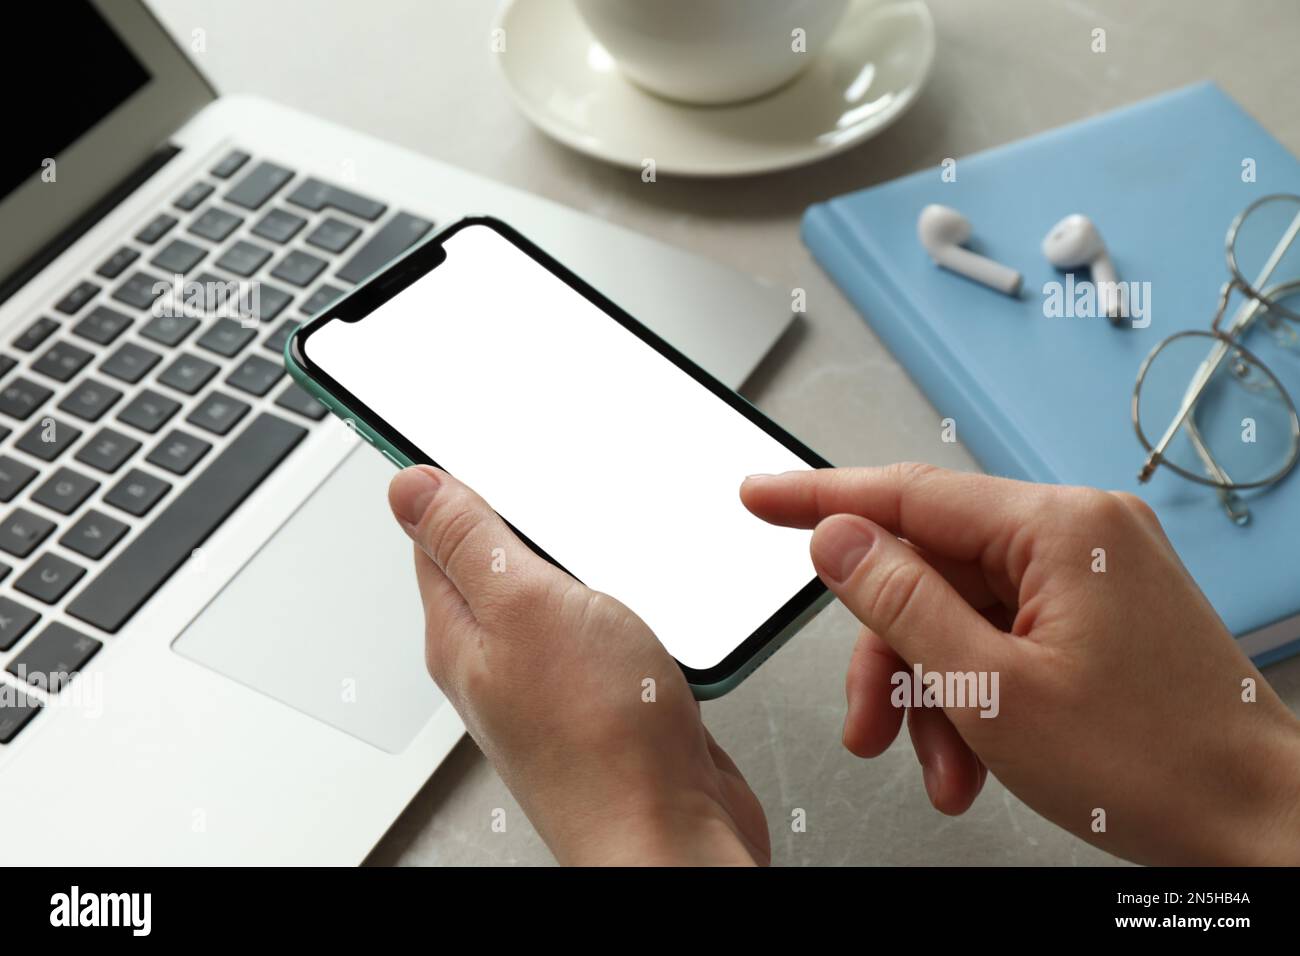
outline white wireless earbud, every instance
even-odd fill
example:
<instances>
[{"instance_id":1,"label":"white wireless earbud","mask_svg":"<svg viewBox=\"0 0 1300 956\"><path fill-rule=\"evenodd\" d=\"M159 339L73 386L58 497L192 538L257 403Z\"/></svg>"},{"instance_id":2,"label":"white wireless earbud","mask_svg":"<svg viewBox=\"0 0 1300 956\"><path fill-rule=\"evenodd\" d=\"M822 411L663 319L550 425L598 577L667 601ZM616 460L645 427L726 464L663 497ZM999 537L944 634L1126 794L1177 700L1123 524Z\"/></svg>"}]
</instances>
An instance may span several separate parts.
<instances>
[{"instance_id":1,"label":"white wireless earbud","mask_svg":"<svg viewBox=\"0 0 1300 956\"><path fill-rule=\"evenodd\" d=\"M971 237L971 224L957 209L932 203L923 209L918 220L918 234L921 244L938 265L1010 296L1018 296L1023 278L1019 272L962 247Z\"/></svg>"},{"instance_id":2,"label":"white wireless earbud","mask_svg":"<svg viewBox=\"0 0 1300 956\"><path fill-rule=\"evenodd\" d=\"M1121 289L1115 269L1100 235L1092 221L1082 214L1072 214L1059 221L1048 233L1042 243L1043 254L1053 266L1063 271L1087 266L1090 270L1092 281L1098 292L1098 302L1104 315L1115 321L1124 313Z\"/></svg>"}]
</instances>

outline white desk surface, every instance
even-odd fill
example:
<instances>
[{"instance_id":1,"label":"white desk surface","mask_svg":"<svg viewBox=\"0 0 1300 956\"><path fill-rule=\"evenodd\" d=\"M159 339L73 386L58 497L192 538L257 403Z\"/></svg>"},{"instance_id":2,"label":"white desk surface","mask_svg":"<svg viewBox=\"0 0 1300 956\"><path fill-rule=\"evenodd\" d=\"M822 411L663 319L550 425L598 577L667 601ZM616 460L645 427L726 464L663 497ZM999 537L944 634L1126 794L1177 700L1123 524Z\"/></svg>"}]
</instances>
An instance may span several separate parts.
<instances>
[{"instance_id":1,"label":"white desk surface","mask_svg":"<svg viewBox=\"0 0 1300 956\"><path fill-rule=\"evenodd\" d=\"M746 389L763 409L838 464L873 464L908 458L973 469L965 450L940 442L937 414L799 244L798 217L809 203L1015 139L1203 78L1214 78L1294 152L1300 153L1300 99L1293 95L1300 8L1291 0L1061 0L930 0L938 30L938 59L929 87L910 113L882 136L823 164L765 177L706 182L665 178L653 184L552 143L513 109L489 59L490 0L276 0L149 0L162 21L188 47L194 28L206 30L206 51L195 56L222 93L253 93L291 105L674 243L808 293L809 313ZM775 864L1109 864L1117 861L1040 819L992 779L968 814L952 820L929 808L907 736L876 761L862 762L841 748L844 670L857 632L853 619L836 604L736 692L704 707L708 726L742 769L768 812ZM549 864L553 858L474 744L466 738L428 783L370 857L377 864ZM1270 668L1266 674L1293 708L1300 709L1300 658ZM1107 29L1108 53L1090 52L1091 30ZM791 833L792 809L807 811L807 832ZM506 809L506 833L491 830L493 809Z\"/></svg>"}]
</instances>

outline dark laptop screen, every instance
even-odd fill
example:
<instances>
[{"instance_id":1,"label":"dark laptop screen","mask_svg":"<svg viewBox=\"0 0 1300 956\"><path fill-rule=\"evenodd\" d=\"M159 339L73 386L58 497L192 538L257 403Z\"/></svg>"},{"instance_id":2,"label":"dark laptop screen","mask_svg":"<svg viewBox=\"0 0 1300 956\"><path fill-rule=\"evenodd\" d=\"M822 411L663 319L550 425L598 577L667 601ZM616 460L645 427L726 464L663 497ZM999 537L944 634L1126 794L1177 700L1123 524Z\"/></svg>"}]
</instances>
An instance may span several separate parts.
<instances>
[{"instance_id":1,"label":"dark laptop screen","mask_svg":"<svg viewBox=\"0 0 1300 956\"><path fill-rule=\"evenodd\" d=\"M0 151L0 200L40 169L43 160L55 157L149 81L151 76L87 0L56 3L17 3L8 5L3 15L6 36L12 49L25 51L25 55L0 57L0 88L12 110L3 122L5 146Z\"/></svg>"}]
</instances>

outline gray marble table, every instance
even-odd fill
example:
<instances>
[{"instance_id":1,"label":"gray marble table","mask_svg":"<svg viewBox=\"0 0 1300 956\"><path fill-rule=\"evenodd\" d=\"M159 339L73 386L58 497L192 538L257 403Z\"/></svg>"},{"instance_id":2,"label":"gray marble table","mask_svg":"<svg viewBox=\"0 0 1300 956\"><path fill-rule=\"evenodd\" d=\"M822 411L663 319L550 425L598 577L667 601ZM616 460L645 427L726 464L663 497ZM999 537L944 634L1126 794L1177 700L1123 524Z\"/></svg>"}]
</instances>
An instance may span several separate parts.
<instances>
[{"instance_id":1,"label":"gray marble table","mask_svg":"<svg viewBox=\"0 0 1300 956\"><path fill-rule=\"evenodd\" d=\"M666 178L648 186L635 175L592 161L546 139L512 108L489 61L486 38L495 5L487 0L149 0L160 18L182 41L202 27L208 41L199 63L223 93L252 92L348 125L762 275L784 287L807 289L809 315L779 346L745 390L762 408L839 465L917 459L960 468L976 467L964 449L940 441L938 416L798 242L799 214L809 203L1024 136L1202 78L1214 78L1290 148L1300 154L1300 98L1295 96L1295 38L1300 35L1300 6L1292 0L930 0L938 30L938 58L931 84L910 113L882 136L820 165L765 177L710 183ZM992 779L969 813L951 820L930 808L906 737L880 758L864 763L841 748L844 670L856 633L855 621L836 604L734 694L704 707L706 723L744 772L768 811L776 864L1106 864L1118 861L1046 823ZM549 864L553 859L479 751L467 738L430 780L370 857L375 864ZM1300 658L1268 669L1267 675L1291 706L1300 710ZM1095 27L1107 29L1108 52L1092 54L1089 41ZM791 832L792 809L807 811L807 832ZM507 832L492 832L492 811L506 808Z\"/></svg>"}]
</instances>

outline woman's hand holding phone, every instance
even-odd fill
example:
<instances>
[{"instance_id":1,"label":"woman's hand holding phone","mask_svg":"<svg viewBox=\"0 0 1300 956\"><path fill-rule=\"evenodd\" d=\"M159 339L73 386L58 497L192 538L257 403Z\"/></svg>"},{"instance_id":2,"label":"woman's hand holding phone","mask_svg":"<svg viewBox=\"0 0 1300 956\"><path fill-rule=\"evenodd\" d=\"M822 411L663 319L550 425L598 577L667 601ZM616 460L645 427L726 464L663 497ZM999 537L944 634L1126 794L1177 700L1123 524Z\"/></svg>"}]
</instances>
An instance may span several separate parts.
<instances>
[{"instance_id":1,"label":"woman's hand holding phone","mask_svg":"<svg viewBox=\"0 0 1300 956\"><path fill-rule=\"evenodd\" d=\"M974 801L988 769L1035 810L1084 839L1128 859L1156 863L1300 863L1300 724L1242 654L1177 558L1150 509L1134 497L902 465L879 469L832 469L749 479L740 494L752 512L773 523L814 529L811 558L821 578L866 626L848 668L844 743L858 756L876 756L894 742L904 714L891 703L891 677L901 671L998 673L997 717L982 718L978 707L909 708L907 721L932 803L946 813L960 813ZM735 766L711 738L676 664L637 615L612 598L587 589L531 552L477 495L439 470L415 467L393 479L392 509L415 543L416 569L427 618L426 651L430 671L559 860L580 863L763 863L770 854L762 809ZM1254 702L1242 699L1246 679L1254 682Z\"/></svg>"},{"instance_id":2,"label":"woman's hand holding phone","mask_svg":"<svg viewBox=\"0 0 1300 956\"><path fill-rule=\"evenodd\" d=\"M441 470L421 465L399 473L390 487L390 505L414 544L416 573L426 616L426 658L429 671L559 861L574 864L766 864L771 853L763 810L737 768L701 723L699 706L677 664L639 617L613 598L587 588L531 551L477 494Z\"/></svg>"}]
</instances>

